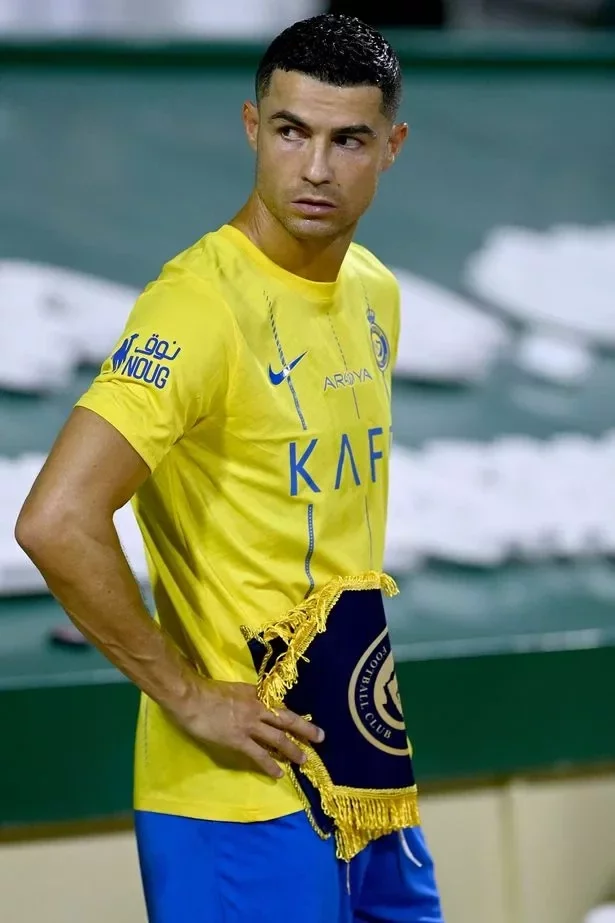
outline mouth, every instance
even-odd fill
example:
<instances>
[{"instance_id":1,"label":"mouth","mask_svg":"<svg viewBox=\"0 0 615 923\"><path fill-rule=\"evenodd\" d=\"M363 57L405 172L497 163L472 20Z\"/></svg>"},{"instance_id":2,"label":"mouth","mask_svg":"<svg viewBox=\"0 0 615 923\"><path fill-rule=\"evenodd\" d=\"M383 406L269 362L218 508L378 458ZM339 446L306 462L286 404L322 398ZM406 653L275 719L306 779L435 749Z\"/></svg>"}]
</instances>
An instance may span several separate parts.
<instances>
[{"instance_id":1,"label":"mouth","mask_svg":"<svg viewBox=\"0 0 615 923\"><path fill-rule=\"evenodd\" d=\"M332 201L321 198L303 197L296 200L292 203L295 208L304 214L311 215L320 215L329 213L335 209L336 205Z\"/></svg>"}]
</instances>

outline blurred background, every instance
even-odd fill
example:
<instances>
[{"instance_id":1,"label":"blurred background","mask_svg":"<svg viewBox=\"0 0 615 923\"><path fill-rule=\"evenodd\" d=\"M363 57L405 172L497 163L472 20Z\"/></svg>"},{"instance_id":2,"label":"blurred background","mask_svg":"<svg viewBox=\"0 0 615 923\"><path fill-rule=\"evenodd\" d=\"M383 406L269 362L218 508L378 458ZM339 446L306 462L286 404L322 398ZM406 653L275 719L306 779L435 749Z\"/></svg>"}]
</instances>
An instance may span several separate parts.
<instances>
[{"instance_id":1,"label":"blurred background","mask_svg":"<svg viewBox=\"0 0 615 923\"><path fill-rule=\"evenodd\" d=\"M252 74L269 38L292 21L327 9L356 14L385 31L403 60L406 89L401 116L411 124L409 142L357 235L397 274L402 292L403 329L394 387L394 438L387 562L402 591L388 606L401 690L423 791L424 825L438 864L447 923L614 923L615 908L615 0L354 0L228 0L223 4L192 0L0 0L0 750L0 918L3 923L145 923L129 815L136 691L89 647L63 643L67 621L12 538L16 514L60 426L114 344L137 294L169 258L230 217L250 191L254 166L239 123L241 102L252 95ZM129 508L116 520L124 548L149 600L142 546Z\"/></svg>"}]
</instances>

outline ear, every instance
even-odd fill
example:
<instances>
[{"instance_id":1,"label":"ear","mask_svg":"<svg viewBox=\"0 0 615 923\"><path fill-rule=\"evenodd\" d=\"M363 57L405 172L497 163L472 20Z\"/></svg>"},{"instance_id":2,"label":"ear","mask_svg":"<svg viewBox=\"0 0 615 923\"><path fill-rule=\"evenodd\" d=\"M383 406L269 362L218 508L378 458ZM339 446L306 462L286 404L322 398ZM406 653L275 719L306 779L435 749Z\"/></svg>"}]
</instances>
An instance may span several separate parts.
<instances>
[{"instance_id":1,"label":"ear","mask_svg":"<svg viewBox=\"0 0 615 923\"><path fill-rule=\"evenodd\" d=\"M383 169L386 170L390 168L399 154L408 135L409 128L406 122L393 125L387 141L387 147Z\"/></svg>"},{"instance_id":2,"label":"ear","mask_svg":"<svg viewBox=\"0 0 615 923\"><path fill-rule=\"evenodd\" d=\"M257 144L259 120L258 106L251 101L247 101L243 104L242 113L242 118L248 141L249 144L253 151L257 151Z\"/></svg>"}]
</instances>

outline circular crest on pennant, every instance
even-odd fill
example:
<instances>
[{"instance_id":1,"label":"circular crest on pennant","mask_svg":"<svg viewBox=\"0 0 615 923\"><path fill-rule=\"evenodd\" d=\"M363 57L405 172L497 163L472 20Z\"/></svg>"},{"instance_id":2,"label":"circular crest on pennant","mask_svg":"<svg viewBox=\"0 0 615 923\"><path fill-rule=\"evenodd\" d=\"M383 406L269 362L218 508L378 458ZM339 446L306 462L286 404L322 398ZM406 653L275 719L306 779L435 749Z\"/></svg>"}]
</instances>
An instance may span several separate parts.
<instances>
[{"instance_id":1,"label":"circular crest on pennant","mask_svg":"<svg viewBox=\"0 0 615 923\"><path fill-rule=\"evenodd\" d=\"M348 691L350 712L357 729L372 745L389 754L403 756L409 755L409 748L388 630L385 628L359 659L351 678Z\"/></svg>"}]
</instances>

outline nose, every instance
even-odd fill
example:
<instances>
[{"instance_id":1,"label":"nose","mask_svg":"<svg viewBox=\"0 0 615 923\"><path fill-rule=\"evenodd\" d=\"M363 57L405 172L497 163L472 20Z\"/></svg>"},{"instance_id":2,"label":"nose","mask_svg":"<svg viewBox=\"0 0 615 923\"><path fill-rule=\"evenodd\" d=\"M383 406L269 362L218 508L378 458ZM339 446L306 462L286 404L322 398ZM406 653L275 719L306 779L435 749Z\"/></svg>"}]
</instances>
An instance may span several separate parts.
<instances>
[{"instance_id":1,"label":"nose","mask_svg":"<svg viewBox=\"0 0 615 923\"><path fill-rule=\"evenodd\" d=\"M330 161L328 145L324 142L314 139L311 144L307 145L306 156L303 169L303 179L314 186L319 186L331 182L332 178L332 170Z\"/></svg>"}]
</instances>

